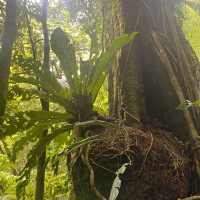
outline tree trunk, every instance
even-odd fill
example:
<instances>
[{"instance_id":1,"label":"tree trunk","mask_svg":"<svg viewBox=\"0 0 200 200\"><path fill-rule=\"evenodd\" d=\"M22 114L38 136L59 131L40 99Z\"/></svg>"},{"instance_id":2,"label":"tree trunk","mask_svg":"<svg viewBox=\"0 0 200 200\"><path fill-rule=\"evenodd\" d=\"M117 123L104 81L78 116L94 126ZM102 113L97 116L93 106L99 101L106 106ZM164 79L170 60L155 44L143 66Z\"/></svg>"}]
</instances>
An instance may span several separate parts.
<instances>
[{"instance_id":1,"label":"tree trunk","mask_svg":"<svg viewBox=\"0 0 200 200\"><path fill-rule=\"evenodd\" d=\"M8 81L9 77L11 60L12 54L12 47L16 37L17 26L16 25L16 8L17 10L16 0L7 0L6 7L6 15L5 19L4 28L1 40L0 57L0 118L4 115L6 107L8 88Z\"/></svg>"},{"instance_id":2,"label":"tree trunk","mask_svg":"<svg viewBox=\"0 0 200 200\"><path fill-rule=\"evenodd\" d=\"M35 199L36 200L43 200L44 198L44 191L45 183L44 185L45 181L45 177L46 161L46 151L42 152L38 160L37 169L36 182Z\"/></svg>"},{"instance_id":3,"label":"tree trunk","mask_svg":"<svg viewBox=\"0 0 200 200\"><path fill-rule=\"evenodd\" d=\"M119 31L116 33L127 32L131 32L135 31L139 32L139 36L134 44L134 48L124 49L120 58L120 63L113 68L111 76L112 76L109 85L113 85L112 90L110 95L113 95L119 86L114 83L116 79L121 80L121 94L117 95L117 99L111 98L110 103L111 107L116 107L115 102L119 104L124 104L119 98L123 97L129 112L136 115L140 119L147 115L152 118L157 118L163 123L167 125L182 138L187 135L188 130L183 128L185 125L183 118L183 114L175 108L181 103L177 98L173 91L173 86L170 86L170 81L168 76L158 54L155 52L155 45L152 41L152 33L155 32L162 36L170 59L175 63L175 71L184 94L185 99L194 100L199 99L199 76L198 78L199 69L197 64L198 62L194 52L186 40L175 15L176 11L175 8L176 2L170 0L168 4L161 0L151 1L147 3L144 1L134 1L126 0L121 3L121 11L120 22L114 18L110 17L110 13L108 14L109 18L115 21L114 25L121 23L120 27L124 27L124 31L110 28L112 23L109 23L108 35L112 38L117 36L111 31ZM199 112L197 109L193 109L191 113L195 126L199 129L198 124ZM137 110L139 107L139 111L135 112L132 110ZM130 71L135 67L136 68L132 70L136 73ZM136 82L134 84L132 79ZM116 16L116 13L112 15ZM123 76L125 80L123 82ZM137 108L133 108L135 105ZM122 77L121 79L117 77Z\"/></svg>"},{"instance_id":4,"label":"tree trunk","mask_svg":"<svg viewBox=\"0 0 200 200\"><path fill-rule=\"evenodd\" d=\"M122 50L121 55L119 54L114 63L109 75L109 98L110 114L125 121L127 125L133 126L138 125L138 121L140 124L140 115L144 115L146 111L144 100L144 88L143 84L142 75L141 65L139 62L139 49L137 45L139 41L137 37L135 42L134 40L134 45L132 44L129 45ZM133 12L126 12L118 1L113 2L104 2L104 8L106 13L107 10L107 15L105 15L104 20L105 27L103 28L108 32L105 35L105 42L107 47L111 44L112 40L123 33L130 33L138 30L133 26L134 22L138 20L137 14L135 12L135 16L131 16ZM133 21L130 24L129 21Z\"/></svg>"},{"instance_id":5,"label":"tree trunk","mask_svg":"<svg viewBox=\"0 0 200 200\"><path fill-rule=\"evenodd\" d=\"M199 123L200 118L199 111L195 108L185 112L177 110L177 106L184 102L187 99L193 101L199 99L199 75L200 69L197 58L194 52L185 38L176 15L176 7L180 1L168 0L153 0L147 1L139 0L137 1L129 0L110 2L105 1L105 9L107 9L107 15L105 24L107 24L105 36L105 43L109 44L109 41L124 32L129 33L135 31L139 32L139 35L135 42L122 50L121 54L116 60L109 76L109 91L110 113L123 120L123 116L125 116L126 125L134 127L139 124L143 124L150 123L153 127L155 119L159 121L159 127L154 128L159 132L161 128L170 131L180 139L184 141L191 139L192 145L198 147L199 139ZM88 167L84 163L76 162L73 169L73 184L76 195L75 200L102 199L109 199L109 193L115 175L108 173L105 169L117 169L116 162L113 162L109 159L102 162L100 168L93 164L96 189L104 196L99 198L93 191L90 183ZM145 192L145 188L138 188L139 182L135 182L129 177L127 177L128 190L124 185L122 189L123 193L116 200L129 200L133 199L137 189ZM164 196L164 192L173 193L173 189L170 189L166 183L166 192L159 189L155 189L154 185L148 185L149 196L140 193L140 199L157 199L159 192L163 195L158 200L165 199L173 200L178 196L170 197ZM199 153L197 150L195 157L198 170L199 164ZM184 195L187 195L189 188L184 186L185 191ZM154 179L157 176L162 176L157 173L150 178ZM123 160L117 163L124 163L123 157L119 157ZM132 184L128 182L130 178L132 180ZM133 165L139 162L134 160ZM159 143L161 149L163 143ZM149 175L153 172L149 170ZM160 185L162 183L158 182L156 184Z\"/></svg>"},{"instance_id":6,"label":"tree trunk","mask_svg":"<svg viewBox=\"0 0 200 200\"><path fill-rule=\"evenodd\" d=\"M50 68L49 67L49 54L50 50L49 41L49 36L47 22L48 4L48 0L43 0L42 11L42 27L44 38L44 54L42 71L44 74L45 76L45 73L49 72ZM45 179L46 163L46 147L45 149L41 154L38 160L37 171L36 183L35 200L43 200L44 198ZM45 111L49 111L49 102L48 102L45 100L41 99L42 110ZM45 137L47 135L48 131L46 129L41 137Z\"/></svg>"}]
</instances>

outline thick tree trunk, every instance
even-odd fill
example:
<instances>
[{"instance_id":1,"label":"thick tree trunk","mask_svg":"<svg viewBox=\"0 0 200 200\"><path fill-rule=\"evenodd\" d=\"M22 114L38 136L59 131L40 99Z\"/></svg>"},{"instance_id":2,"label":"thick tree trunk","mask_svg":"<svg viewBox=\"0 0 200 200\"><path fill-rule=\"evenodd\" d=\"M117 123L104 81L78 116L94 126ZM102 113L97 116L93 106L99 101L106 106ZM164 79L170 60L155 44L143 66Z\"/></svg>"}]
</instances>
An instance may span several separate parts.
<instances>
[{"instance_id":1,"label":"thick tree trunk","mask_svg":"<svg viewBox=\"0 0 200 200\"><path fill-rule=\"evenodd\" d=\"M136 45L130 44L122 50L121 54L119 54L114 63L109 75L109 100L110 114L125 121L127 125L138 125L140 122L140 115L144 115L146 109L144 102L144 89L143 85L141 65L139 62L139 49ZM105 2L104 5L105 11L106 13L104 21L106 33L105 36L105 42L108 47L114 38L124 33L130 33L137 30L133 25L134 21L138 21L137 17L134 18L132 15L133 12L126 12L121 5L119 1L113 2ZM138 37L134 43L138 43ZM128 22L131 21L131 23Z\"/></svg>"},{"instance_id":2,"label":"thick tree trunk","mask_svg":"<svg viewBox=\"0 0 200 200\"><path fill-rule=\"evenodd\" d=\"M146 115L152 119L158 119L163 125L180 139L186 141L190 140L192 142L192 146L196 146L198 149L199 141L199 122L200 118L198 109L194 108L184 112L177 110L177 106L187 100L193 101L199 99L199 69L199 62L188 42L185 38L184 34L181 29L180 25L176 16L176 7L179 2L173 1L153 0L155 1L138 1L124 0L122 3L122 8L124 15L129 15L129 17L125 18L125 22L132 26L132 31L138 31L140 34L138 38L139 42L134 44L139 48L137 58L143 71L142 73L144 86L144 94L146 109ZM198 151L193 153L196 158L197 171L199 174L199 153ZM156 35L159 37L159 41L151 37Z\"/></svg>"},{"instance_id":3,"label":"thick tree trunk","mask_svg":"<svg viewBox=\"0 0 200 200\"><path fill-rule=\"evenodd\" d=\"M112 1L104 1L103 4L103 31L104 29L103 36L103 43L104 48L107 48L112 42L113 38L120 36L123 31L123 27L121 25L121 8L120 4L117 0L114 6ZM114 117L119 117L120 115L120 105L122 104L120 101L120 94L119 73L120 73L119 66L119 61L120 53L115 60L113 64L113 66L109 73L108 82L108 89L109 109L109 114Z\"/></svg>"},{"instance_id":4,"label":"thick tree trunk","mask_svg":"<svg viewBox=\"0 0 200 200\"><path fill-rule=\"evenodd\" d=\"M121 119L121 113L125 116L125 120L128 125L135 127L136 122L153 124L155 119L159 120L159 130L164 128L172 132L182 140L187 140L192 138L193 145L198 145L199 137L199 124L200 118L198 110L194 108L185 112L176 110L178 105L188 99L192 101L199 99L199 75L200 69L198 64L197 66L198 61L192 49L186 40L179 24L176 14L176 6L178 1L170 0L154 0L146 1L140 0L136 1L130 0L125 0L121 1L115 1L115 6L113 3L105 2L108 13L107 21L104 24L108 23L106 38L106 43L109 44L109 40L124 32L129 33L135 31L139 32L139 35L133 46L130 45L122 50L121 55L117 58L109 77L109 89L110 113ZM95 163L93 166L95 170L95 186L102 195L108 199L110 186L114 177L112 173L106 173L105 169L116 169L116 163L111 163L109 159L109 168L106 162L99 167L95 168ZM93 196L91 190L83 188L81 194L79 190L82 184L91 188L88 175L81 167L81 174L79 169L80 165L76 162L77 166L73 170L75 179L74 185L76 193L76 200L81 199L81 195L87 196L83 200L90 199L101 199ZM160 189L155 190L154 186L148 185L148 190L156 192L152 194L145 199L152 199L160 192L164 194ZM119 199L131 200L135 194L133 191L130 195L119 195ZM137 186L137 182L132 184L127 183L131 188L125 190L127 193ZM166 186L166 191L174 193L173 191ZM141 194L141 199L144 199L145 195ZM168 198L162 196L159 200ZM155 40L155 35L159 38L159 40ZM188 189L186 185L185 190L186 194ZM107 189L103 190L105 184ZM199 159L196 157L197 164ZM200 155L197 152L196 156ZM134 160L136 165L137 161Z\"/></svg>"},{"instance_id":5,"label":"thick tree trunk","mask_svg":"<svg viewBox=\"0 0 200 200\"><path fill-rule=\"evenodd\" d=\"M6 15L5 20L3 33L1 38L0 57L0 117L4 115L6 107L8 88L8 81L9 77L11 60L12 54L12 47L16 37L16 30L17 32L16 25L16 8L17 10L16 0L7 0L6 7Z\"/></svg>"},{"instance_id":6,"label":"thick tree trunk","mask_svg":"<svg viewBox=\"0 0 200 200\"><path fill-rule=\"evenodd\" d=\"M182 140L192 139L192 145L198 145L199 137L199 110L195 108L191 108L190 112L186 111L185 112L177 110L176 108L187 99L193 101L199 99L199 62L194 52L186 40L176 16L176 6L178 5L178 1L166 1L160 0L148 1L138 1L124 0L122 3L122 13L124 17L125 24L128 23L129 27L133 27L131 31L138 31L140 35L136 44L135 47L138 51L134 52L143 71L142 73L144 88L144 94L146 111L146 115L152 119L158 119L168 130L172 131L176 136ZM158 35L161 41L159 41L161 49L155 44L155 41L152 37L152 33ZM165 53L166 59L161 58ZM197 151L197 157L199 153Z\"/></svg>"},{"instance_id":7,"label":"thick tree trunk","mask_svg":"<svg viewBox=\"0 0 200 200\"><path fill-rule=\"evenodd\" d=\"M113 68L111 72L109 81L110 89L110 106L111 114L119 115L120 106L124 105L130 114L134 115L139 119L145 117L158 119L170 129L176 132L177 136L183 139L188 137L188 128L183 118L183 113L175 108L186 99L193 101L199 98L199 67L198 60L189 44L186 40L176 17L176 1L170 1L166 2L161 0L151 1L138 1L124 0L121 4L121 15L118 14L116 19L108 14L108 19L115 22L109 24L107 30L110 35L110 40L123 32L131 32L135 31L139 32L139 36L135 42L133 47L125 48L122 52L120 60ZM158 33L161 37L170 60L173 63L175 76L176 76L183 92L185 99L178 100L174 90L174 86L170 83L165 67L155 49L155 45L152 40L152 32ZM196 129L199 130L199 111L193 107L190 113ZM120 24L121 30L115 28L116 24ZM115 12L112 16L116 16Z\"/></svg>"}]
</instances>

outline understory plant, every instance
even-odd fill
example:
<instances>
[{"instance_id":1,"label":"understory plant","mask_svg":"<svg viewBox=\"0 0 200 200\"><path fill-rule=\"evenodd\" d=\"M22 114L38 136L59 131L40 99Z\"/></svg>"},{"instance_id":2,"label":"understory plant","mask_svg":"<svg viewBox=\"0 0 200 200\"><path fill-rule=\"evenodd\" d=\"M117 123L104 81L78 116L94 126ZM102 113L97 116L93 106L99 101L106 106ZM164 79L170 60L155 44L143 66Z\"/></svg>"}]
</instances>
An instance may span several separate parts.
<instances>
[{"instance_id":1,"label":"understory plant","mask_svg":"<svg viewBox=\"0 0 200 200\"><path fill-rule=\"evenodd\" d=\"M41 90L31 90L37 95L45 100L58 104L63 107L65 112L39 111L18 112L13 114L8 113L4 118L4 122L1 128L5 137L6 136L13 135L20 132L21 137L15 144L13 148L13 159L16 159L16 156L23 147L29 143L34 144L27 155L27 163L20 173L17 186L17 195L18 199L22 198L25 191L25 186L29 183L31 171L36 165L38 158L45 147L56 138L62 134L72 134L76 139L76 143L68 148L78 148L95 140L96 136L87 138L85 128L95 125L106 126L112 126L112 124L106 121L98 120L98 113L94 111L93 106L99 91L111 67L116 55L121 48L133 41L137 33L133 33L129 35L125 34L115 40L107 51L95 56L89 60L77 62L76 53L74 47L69 38L59 27L53 31L51 38L51 47L54 52L60 61L60 65L65 77L66 83L65 85L61 85L53 72L44 72L38 73L37 78L29 76L13 75L12 80L19 83L27 83L43 89ZM49 129L49 133L44 137L39 137L45 129Z\"/></svg>"}]
</instances>

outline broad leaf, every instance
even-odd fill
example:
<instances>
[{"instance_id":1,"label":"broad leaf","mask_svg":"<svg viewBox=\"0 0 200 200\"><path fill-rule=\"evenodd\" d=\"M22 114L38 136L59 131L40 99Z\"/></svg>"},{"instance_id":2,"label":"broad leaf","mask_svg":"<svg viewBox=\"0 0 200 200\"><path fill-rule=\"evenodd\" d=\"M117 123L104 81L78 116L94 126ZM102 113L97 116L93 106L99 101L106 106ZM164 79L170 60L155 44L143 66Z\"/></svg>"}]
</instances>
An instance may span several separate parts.
<instances>
[{"instance_id":1,"label":"broad leaf","mask_svg":"<svg viewBox=\"0 0 200 200\"><path fill-rule=\"evenodd\" d=\"M14 76L14 74L10 77L11 79L11 80L17 83L25 83L33 85L39 87L41 87L40 82L34 78L32 77L26 77L20 76L15 74Z\"/></svg>"},{"instance_id":2,"label":"broad leaf","mask_svg":"<svg viewBox=\"0 0 200 200\"><path fill-rule=\"evenodd\" d=\"M59 59L61 63L61 66L64 72L68 82L72 90L76 90L77 88L77 78L78 68L76 63L76 59L75 52L74 48L66 34L61 28L56 28L53 32L51 36L51 45L52 49L55 53Z\"/></svg>"},{"instance_id":3,"label":"broad leaf","mask_svg":"<svg viewBox=\"0 0 200 200\"><path fill-rule=\"evenodd\" d=\"M20 176L17 181L17 184L16 191L18 199L21 199L22 196L21 196L24 192L25 188L29 182L30 180L31 170L36 166L38 158L44 150L49 143L54 139L61 134L65 132L69 133L69 129L70 130L74 127L70 124L67 124L67 123L61 128L57 129L50 134L39 140L32 148L29 152L27 158L27 162L25 166L18 176Z\"/></svg>"},{"instance_id":4,"label":"broad leaf","mask_svg":"<svg viewBox=\"0 0 200 200\"><path fill-rule=\"evenodd\" d=\"M53 73L49 73L44 76L45 75L41 75L40 79L42 79L40 81L35 79L36 78L28 77L24 77L16 75L12 76L11 79L12 80L17 82L18 83L25 83L33 85L37 87L38 88L43 88L43 90L32 90L32 95L34 91L34 93L41 98L46 100L50 100L52 102L59 104L59 105L64 107L68 112L71 111L71 105L69 100L70 98L68 88L66 88L62 87L58 81Z\"/></svg>"},{"instance_id":5,"label":"broad leaf","mask_svg":"<svg viewBox=\"0 0 200 200\"><path fill-rule=\"evenodd\" d=\"M51 122L47 122L49 123L39 123L38 125L34 126L33 126L29 129L24 132L25 136L21 137L20 139L16 141L13 147L13 152L12 154L13 160L16 160L17 154L20 152L18 151L22 151L25 146L26 145L30 143L30 142L34 142L38 139L40 138L40 137L44 132L46 130L53 125Z\"/></svg>"},{"instance_id":6,"label":"broad leaf","mask_svg":"<svg viewBox=\"0 0 200 200\"><path fill-rule=\"evenodd\" d=\"M52 112L38 111L30 111L28 112L19 112L14 114L10 116L6 116L4 119L4 121L3 128L5 129L4 132L5 135L12 135L16 133L17 132L26 130L32 127L33 126L39 125L43 123L48 123L52 125L56 123L66 122L67 120L71 119L71 115L67 113Z\"/></svg>"},{"instance_id":7,"label":"broad leaf","mask_svg":"<svg viewBox=\"0 0 200 200\"><path fill-rule=\"evenodd\" d=\"M111 67L117 53L120 49L131 42L136 37L137 33L138 32L133 32L135 33L129 34L131 35L125 34L118 38L114 40L114 41L111 46L106 52L102 53L98 59L96 61L95 66L94 66L90 75L89 81L88 84L89 93L92 97L94 102L101 87Z\"/></svg>"},{"instance_id":8,"label":"broad leaf","mask_svg":"<svg viewBox=\"0 0 200 200\"><path fill-rule=\"evenodd\" d=\"M63 87L58 81L54 73L50 72L49 72L45 74L44 74L40 77L41 85L44 89L45 89L50 93L55 94L62 97L67 98L68 96L68 88Z\"/></svg>"}]
</instances>

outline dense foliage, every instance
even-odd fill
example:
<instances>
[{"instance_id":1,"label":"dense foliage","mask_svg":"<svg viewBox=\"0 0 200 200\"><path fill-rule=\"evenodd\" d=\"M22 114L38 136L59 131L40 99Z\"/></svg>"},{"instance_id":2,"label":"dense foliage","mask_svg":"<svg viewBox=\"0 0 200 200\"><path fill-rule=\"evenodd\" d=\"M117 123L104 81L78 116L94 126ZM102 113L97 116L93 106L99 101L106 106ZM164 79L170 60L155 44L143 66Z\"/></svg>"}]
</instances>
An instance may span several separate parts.
<instances>
[{"instance_id":1,"label":"dense foliage","mask_svg":"<svg viewBox=\"0 0 200 200\"><path fill-rule=\"evenodd\" d=\"M45 199L57 199L68 196L71 190L70 179L68 175L66 162L67 156L66 152L71 151L76 148L93 141L96 137L89 137L84 133L78 133L78 138L74 133L77 128L95 125L110 126L110 123L102 120L108 113L108 87L106 78L111 67L115 57L124 46L132 42L137 33L127 34L122 35L112 42L112 44L105 50L103 42L103 16L102 12L103 8L102 1L96 0L53 0L49 1L48 9L48 30L51 37L49 42L51 46L50 59L50 70L46 72L43 68L43 53L44 42L42 28L42 3L38 0L19 0L17 3L17 37L13 49L6 113L0 120L0 132L1 136L0 147L0 200L4 195L10 199L22 198L31 200L34 199L36 168L40 153L46 148L47 155L46 160ZM200 18L199 3L194 4L190 0L189 3L181 7L181 19L182 27L187 38L200 59ZM0 0L0 33L3 32L6 9L6 1ZM49 103L49 112L42 111L41 104L41 99ZM43 137L40 136L48 129L48 134Z\"/></svg>"}]
</instances>

